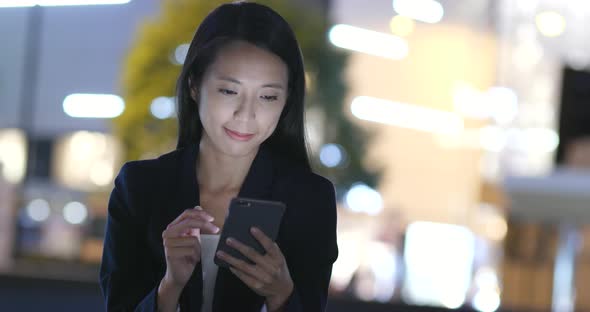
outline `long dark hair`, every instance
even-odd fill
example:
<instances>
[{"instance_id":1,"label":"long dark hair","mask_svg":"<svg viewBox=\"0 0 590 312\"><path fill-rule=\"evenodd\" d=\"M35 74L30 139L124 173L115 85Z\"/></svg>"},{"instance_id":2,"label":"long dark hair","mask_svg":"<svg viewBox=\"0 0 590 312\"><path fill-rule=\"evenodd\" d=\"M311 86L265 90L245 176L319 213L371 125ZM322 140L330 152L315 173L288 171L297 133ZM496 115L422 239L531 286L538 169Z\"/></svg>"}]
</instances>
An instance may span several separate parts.
<instances>
[{"instance_id":1,"label":"long dark hair","mask_svg":"<svg viewBox=\"0 0 590 312\"><path fill-rule=\"evenodd\" d=\"M192 99L190 87L197 88L201 85L203 76L208 67L214 62L217 52L224 46L234 40L243 40L273 53L281 58L288 68L288 94L286 103L274 132L263 144L271 148L274 152L289 158L309 169L310 167L304 128L304 108L305 78L302 54L293 31L286 21L277 13L268 7L260 4L248 2L236 2L221 5L210 13L199 26L190 45L182 70L177 82L178 119L179 125L177 148L199 143L201 138L203 129L198 112L198 104Z\"/></svg>"}]
</instances>

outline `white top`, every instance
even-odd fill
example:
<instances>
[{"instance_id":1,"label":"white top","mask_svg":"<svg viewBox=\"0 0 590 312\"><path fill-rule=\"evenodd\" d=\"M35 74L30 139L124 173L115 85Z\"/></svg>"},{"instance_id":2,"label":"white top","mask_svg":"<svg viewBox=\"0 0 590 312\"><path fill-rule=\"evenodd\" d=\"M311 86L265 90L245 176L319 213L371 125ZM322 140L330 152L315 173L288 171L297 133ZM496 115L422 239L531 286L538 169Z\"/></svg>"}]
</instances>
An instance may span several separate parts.
<instances>
[{"instance_id":1,"label":"white top","mask_svg":"<svg viewBox=\"0 0 590 312\"><path fill-rule=\"evenodd\" d=\"M218 269L218 267L214 262L215 252L220 238L220 234L200 234L201 254L201 260L203 272L203 302L201 312L211 312L216 278ZM267 310L265 303L261 308L261 312L266 312ZM179 312L181 308L177 307L177 312Z\"/></svg>"},{"instance_id":2,"label":"white top","mask_svg":"<svg viewBox=\"0 0 590 312\"><path fill-rule=\"evenodd\" d=\"M218 234L201 234L201 260L203 272L203 303L201 311L204 312L210 312L212 309L214 290L218 267L214 262L215 253L220 237Z\"/></svg>"}]
</instances>

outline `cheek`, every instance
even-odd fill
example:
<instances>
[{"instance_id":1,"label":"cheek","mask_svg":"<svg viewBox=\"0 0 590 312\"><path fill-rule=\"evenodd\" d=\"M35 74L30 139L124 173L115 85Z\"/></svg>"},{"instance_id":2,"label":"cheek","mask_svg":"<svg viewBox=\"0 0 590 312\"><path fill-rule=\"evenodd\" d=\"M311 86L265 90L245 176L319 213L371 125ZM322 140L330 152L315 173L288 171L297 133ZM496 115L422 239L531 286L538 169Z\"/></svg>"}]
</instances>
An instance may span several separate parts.
<instances>
[{"instance_id":1,"label":"cheek","mask_svg":"<svg viewBox=\"0 0 590 312\"><path fill-rule=\"evenodd\" d=\"M265 130L266 137L269 137L274 131L277 125L281 115L282 109L276 109L274 110L268 110L263 113L260 119L260 126L264 128Z\"/></svg>"},{"instance_id":2,"label":"cheek","mask_svg":"<svg viewBox=\"0 0 590 312\"><path fill-rule=\"evenodd\" d=\"M228 120L228 118L231 118L232 113L230 109L225 105L219 105L222 103L216 103L211 97L209 100L201 101L199 108L199 115L204 127L210 127L215 126Z\"/></svg>"}]
</instances>

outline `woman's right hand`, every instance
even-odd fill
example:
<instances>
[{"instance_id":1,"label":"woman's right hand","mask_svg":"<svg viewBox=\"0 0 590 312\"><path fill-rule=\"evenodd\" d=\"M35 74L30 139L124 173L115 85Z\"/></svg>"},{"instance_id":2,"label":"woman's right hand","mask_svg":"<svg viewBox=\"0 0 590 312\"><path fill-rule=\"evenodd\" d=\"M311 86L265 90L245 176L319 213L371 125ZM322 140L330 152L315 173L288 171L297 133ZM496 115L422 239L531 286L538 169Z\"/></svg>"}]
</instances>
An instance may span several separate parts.
<instances>
[{"instance_id":1,"label":"woman's right hand","mask_svg":"<svg viewBox=\"0 0 590 312\"><path fill-rule=\"evenodd\" d=\"M167 268L164 278L166 283L178 289L182 289L189 279L196 265L200 262L201 258L200 233L209 234L215 234L220 230L211 222L215 219L198 206L194 208L186 210L167 226L166 230L162 234Z\"/></svg>"}]
</instances>

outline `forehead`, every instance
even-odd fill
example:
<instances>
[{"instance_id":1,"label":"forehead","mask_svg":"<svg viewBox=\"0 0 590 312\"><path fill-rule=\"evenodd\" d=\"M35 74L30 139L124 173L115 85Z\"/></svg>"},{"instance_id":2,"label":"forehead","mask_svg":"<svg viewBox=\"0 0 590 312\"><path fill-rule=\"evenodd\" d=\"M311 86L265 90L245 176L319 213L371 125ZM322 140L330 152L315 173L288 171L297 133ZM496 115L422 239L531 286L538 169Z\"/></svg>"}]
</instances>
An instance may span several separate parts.
<instances>
[{"instance_id":1,"label":"forehead","mask_svg":"<svg viewBox=\"0 0 590 312\"><path fill-rule=\"evenodd\" d=\"M246 42L242 41L235 41L221 48L214 61L209 68L208 73L211 78L215 78L215 76L230 76L241 81L264 82L264 83L273 82L277 82L286 83L288 78L288 70L287 66L280 57L268 51Z\"/></svg>"}]
</instances>

